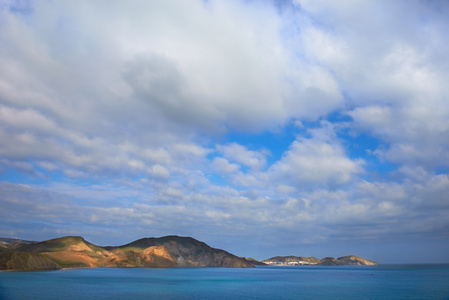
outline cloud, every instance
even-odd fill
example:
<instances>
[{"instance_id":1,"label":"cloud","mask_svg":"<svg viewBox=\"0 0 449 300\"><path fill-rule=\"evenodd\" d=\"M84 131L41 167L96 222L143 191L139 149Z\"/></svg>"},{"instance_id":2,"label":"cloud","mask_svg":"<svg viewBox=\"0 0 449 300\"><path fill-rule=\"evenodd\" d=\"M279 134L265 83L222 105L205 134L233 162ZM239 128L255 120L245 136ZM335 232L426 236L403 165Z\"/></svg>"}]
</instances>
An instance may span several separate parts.
<instances>
[{"instance_id":1,"label":"cloud","mask_svg":"<svg viewBox=\"0 0 449 300\"><path fill-rule=\"evenodd\" d=\"M353 176L363 172L364 161L359 159L353 160L348 157L341 143L336 136L334 131L334 127L329 123L324 122L322 128L309 130L311 135L310 138L299 136L291 145L289 149L280 160L271 166L269 171L271 176L281 181L289 182L293 185L301 189L305 189L322 185L333 188L349 182Z\"/></svg>"},{"instance_id":2,"label":"cloud","mask_svg":"<svg viewBox=\"0 0 449 300\"><path fill-rule=\"evenodd\" d=\"M324 241L381 240L412 238L417 239L446 237L449 226L446 218L449 208L444 200L449 188L448 175L435 175L422 184L408 183L360 182L351 191L318 189L302 193L302 198L276 199L268 196L252 199L229 190L216 194L212 190L186 193L183 187L160 187L159 193L150 197L148 186L143 185L139 188L119 188L112 186L98 186L56 185L49 190L35 187L6 183L0 183L2 207L2 232L14 232L18 234L35 223L33 231L23 231L43 239L78 231L97 243L110 243L110 238L101 233L108 232L115 236L117 241L127 242L131 239L149 235L178 234L191 235L217 242L217 237L232 236L236 239L250 236L256 240L263 237L263 243L275 238L277 248L288 244L288 235L295 234L294 244L318 244ZM14 231L14 224L23 224ZM131 237L127 228L133 232Z\"/></svg>"},{"instance_id":3,"label":"cloud","mask_svg":"<svg viewBox=\"0 0 449 300\"><path fill-rule=\"evenodd\" d=\"M335 147L326 143L307 140L300 140L293 143L289 151L281 161L273 167L274 172L278 172L283 176L291 178L296 184L303 185L311 183L314 184L325 182L331 185L345 183L350 180L352 173L356 173L361 172L360 163L356 163L345 157L344 153L342 153L341 148Z\"/></svg>"},{"instance_id":4,"label":"cloud","mask_svg":"<svg viewBox=\"0 0 449 300\"><path fill-rule=\"evenodd\" d=\"M245 147L236 143L232 143L227 145L217 145L217 150L222 153L224 157L232 161L239 163L252 169L257 170L263 169L266 165L266 155L263 150L261 151L257 151L249 150Z\"/></svg>"},{"instance_id":5,"label":"cloud","mask_svg":"<svg viewBox=\"0 0 449 300\"><path fill-rule=\"evenodd\" d=\"M240 166L236 164L232 163L230 163L227 159L219 157L215 157L217 158L214 158L211 164L212 168L213 169L220 174L221 173L233 173L239 170L240 168Z\"/></svg>"},{"instance_id":6,"label":"cloud","mask_svg":"<svg viewBox=\"0 0 449 300\"><path fill-rule=\"evenodd\" d=\"M47 238L65 234L82 234L77 228L106 243L104 232L130 242L126 232L134 232L136 238L149 235L182 234L224 243L219 237L226 236L231 247L254 237L257 250L281 245L286 248L360 239L375 241L436 238L447 238L447 184L449 116L448 96L448 6L444 2L398 1L385 3L376 1L227 1L171 0L161 2L91 2L87 1L37 2L10 1L0 4L0 175L1 202L3 210L2 231L5 235L33 234Z\"/></svg>"},{"instance_id":7,"label":"cloud","mask_svg":"<svg viewBox=\"0 0 449 300\"><path fill-rule=\"evenodd\" d=\"M304 29L303 39L305 54L309 60L320 62L334 73L335 79L347 94L348 113L354 120L353 126L359 133L367 132L381 139L385 143L375 151L381 159L401 164L413 164L431 169L447 160L447 141L449 112L447 102L448 92L444 83L447 78L447 73L444 69L447 59L447 38L440 29L448 22L443 16L449 7L441 1L428 5L415 1L410 2L400 1L383 4L374 1L334 3L330 1L296 1L310 17L303 19ZM317 26L312 21L318 22Z\"/></svg>"},{"instance_id":8,"label":"cloud","mask_svg":"<svg viewBox=\"0 0 449 300\"><path fill-rule=\"evenodd\" d=\"M2 65L0 91L1 99L3 155L11 159L34 158L44 163L71 169L65 174L102 173L151 174L155 164L163 167L188 157L179 153L179 145L188 144L201 133L224 132L233 129L248 131L277 128L293 117L316 118L340 106L342 101L338 86L330 73L319 66L308 64L296 58L286 46L285 36L280 33L284 23L276 8L268 4L234 1L228 3L192 1L188 3L173 1L165 4L138 3L124 7L117 2L109 3L106 11L102 4L85 3L69 4L34 3L32 12L11 14L7 9L2 9L3 23L0 39L6 46L1 52ZM266 163L264 155L254 152L245 158L236 155L237 162L252 168L263 168ZM150 153L165 156L164 161L149 159ZM267 25L260 27L261 21Z\"/></svg>"},{"instance_id":9,"label":"cloud","mask_svg":"<svg viewBox=\"0 0 449 300\"><path fill-rule=\"evenodd\" d=\"M366 130L383 140L389 147L378 148L375 152L382 159L391 161L397 163L422 166L427 168L434 169L438 165L444 165L447 160L447 152L443 149L447 149L448 144L444 138L449 132L449 114L446 115L446 110L445 105L432 105L432 102L425 104L424 102L416 103L410 103L405 107L378 106L360 107L348 113L354 120L360 130Z\"/></svg>"}]
</instances>

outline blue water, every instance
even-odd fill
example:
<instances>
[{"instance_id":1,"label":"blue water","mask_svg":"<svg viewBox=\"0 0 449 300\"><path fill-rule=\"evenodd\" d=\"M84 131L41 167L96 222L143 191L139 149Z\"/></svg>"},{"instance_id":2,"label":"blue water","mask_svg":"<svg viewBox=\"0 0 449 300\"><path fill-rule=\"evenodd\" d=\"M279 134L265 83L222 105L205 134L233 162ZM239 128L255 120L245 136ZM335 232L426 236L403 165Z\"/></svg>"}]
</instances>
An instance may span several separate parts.
<instances>
[{"instance_id":1,"label":"blue water","mask_svg":"<svg viewBox=\"0 0 449 300\"><path fill-rule=\"evenodd\" d=\"M259 267L246 269L220 268L127 269L119 268L77 269L54 271L30 272L0 272L0 299L229 299L405 299L449 299L449 265L380 265L382 266L336 267L302 266L286 267Z\"/></svg>"}]
</instances>

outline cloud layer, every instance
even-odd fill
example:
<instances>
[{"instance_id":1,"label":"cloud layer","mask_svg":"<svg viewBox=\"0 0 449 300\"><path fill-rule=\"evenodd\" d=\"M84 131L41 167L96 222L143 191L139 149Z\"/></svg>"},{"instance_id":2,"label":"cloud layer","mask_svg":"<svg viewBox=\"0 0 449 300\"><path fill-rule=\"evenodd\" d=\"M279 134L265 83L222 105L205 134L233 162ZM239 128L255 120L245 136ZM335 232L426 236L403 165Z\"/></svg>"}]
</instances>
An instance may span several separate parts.
<instances>
[{"instance_id":1,"label":"cloud layer","mask_svg":"<svg viewBox=\"0 0 449 300\"><path fill-rule=\"evenodd\" d=\"M448 261L449 214L449 142L448 39L447 34L449 6L444 2L397 1L387 3L375 1L228 1L172 0L160 2L133 1L129 3L78 1L9 1L0 5L0 213L0 235L37 239L80 233L98 244L122 244L135 238L171 234L190 235L241 255L266 257L281 254L308 255L301 250L334 256L358 249L385 261L397 261L412 242L421 241L443 248L433 256L436 261ZM398 250L386 255L376 254L363 245L377 245L378 254L395 242ZM422 260L417 249L410 259ZM329 244L342 253L331 253Z\"/></svg>"}]
</instances>

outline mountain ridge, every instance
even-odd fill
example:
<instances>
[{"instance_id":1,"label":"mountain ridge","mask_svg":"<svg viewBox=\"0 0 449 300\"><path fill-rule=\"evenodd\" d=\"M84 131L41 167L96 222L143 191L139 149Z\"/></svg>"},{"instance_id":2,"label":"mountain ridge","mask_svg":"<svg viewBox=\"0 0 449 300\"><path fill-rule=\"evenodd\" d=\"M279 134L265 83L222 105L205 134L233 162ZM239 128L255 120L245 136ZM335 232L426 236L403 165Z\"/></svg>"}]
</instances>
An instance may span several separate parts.
<instances>
[{"instance_id":1,"label":"mountain ridge","mask_svg":"<svg viewBox=\"0 0 449 300\"><path fill-rule=\"evenodd\" d=\"M0 270L30 271L39 270L52 270L64 268L127 267L157 268L180 267L236 267L240 268L253 267L257 265L300 265L304 264L317 265L374 265L378 263L357 256L351 255L337 258L327 257L320 260L314 257L290 256L279 256L261 261L250 258L238 257L224 250L213 248L205 243L190 237L185 237L173 235L158 238L152 237L142 238L121 246L99 246L89 242L80 236L66 236L39 242L5 238L0 238Z\"/></svg>"},{"instance_id":2,"label":"mountain ridge","mask_svg":"<svg viewBox=\"0 0 449 300\"><path fill-rule=\"evenodd\" d=\"M34 243L26 243L9 247L6 242L0 249L0 270L20 270L24 271L84 267L144 267L153 268L176 267L254 267L253 263L220 249L213 248L204 243L190 237L170 236L158 238L145 238L120 246L108 246L104 247L93 244L78 236L67 236Z\"/></svg>"}]
</instances>

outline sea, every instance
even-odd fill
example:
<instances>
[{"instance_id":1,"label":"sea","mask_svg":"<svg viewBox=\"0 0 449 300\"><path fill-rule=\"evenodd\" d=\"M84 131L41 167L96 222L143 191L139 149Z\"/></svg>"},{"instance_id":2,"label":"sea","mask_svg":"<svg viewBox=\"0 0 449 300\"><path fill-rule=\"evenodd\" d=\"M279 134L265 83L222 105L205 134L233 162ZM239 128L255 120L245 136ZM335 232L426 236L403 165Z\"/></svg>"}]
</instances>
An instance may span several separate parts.
<instances>
[{"instance_id":1,"label":"sea","mask_svg":"<svg viewBox=\"0 0 449 300\"><path fill-rule=\"evenodd\" d=\"M416 265L341 266L260 266L253 268L173 268L161 269L139 268L100 268L70 269L54 271L19 272L0 272L0 299L146 299L316 299L449 299L449 264L420 264Z\"/></svg>"}]
</instances>

